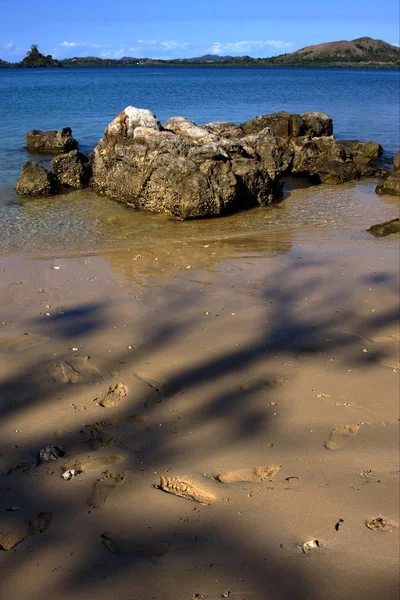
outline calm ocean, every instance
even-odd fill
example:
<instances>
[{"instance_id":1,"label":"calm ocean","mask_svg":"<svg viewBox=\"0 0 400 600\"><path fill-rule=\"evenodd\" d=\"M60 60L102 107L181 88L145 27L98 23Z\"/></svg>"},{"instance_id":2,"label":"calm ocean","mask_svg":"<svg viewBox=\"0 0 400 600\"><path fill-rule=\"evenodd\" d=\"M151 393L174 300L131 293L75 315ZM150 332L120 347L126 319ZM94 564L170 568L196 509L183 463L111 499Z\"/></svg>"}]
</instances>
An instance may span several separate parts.
<instances>
[{"instance_id":1,"label":"calm ocean","mask_svg":"<svg viewBox=\"0 0 400 600\"><path fill-rule=\"evenodd\" d=\"M392 70L235 68L205 67L129 67L125 68L0 69L0 107L1 123L0 146L0 221L3 239L7 238L7 250L31 243L32 233L45 237L48 231L47 217L54 227L59 223L59 240L65 235L68 239L82 227L81 235L85 238L89 225L76 222L76 201L64 199L36 201L18 199L13 189L22 164L29 158L24 149L24 134L31 129L59 129L65 126L72 127L74 137L79 140L81 150L87 152L93 149L107 124L127 105L151 109L162 122L175 115L183 115L199 123L216 120L244 121L254 116L284 110L291 112L322 111L334 118L334 135L340 139L374 140L381 143L387 156L393 156L400 144L399 136L400 118L399 104L400 86L399 72ZM92 213L93 193L86 194ZM99 210L109 200L98 199ZM0 241L0 252L5 251ZM80 193L79 202L84 202Z\"/></svg>"}]
</instances>

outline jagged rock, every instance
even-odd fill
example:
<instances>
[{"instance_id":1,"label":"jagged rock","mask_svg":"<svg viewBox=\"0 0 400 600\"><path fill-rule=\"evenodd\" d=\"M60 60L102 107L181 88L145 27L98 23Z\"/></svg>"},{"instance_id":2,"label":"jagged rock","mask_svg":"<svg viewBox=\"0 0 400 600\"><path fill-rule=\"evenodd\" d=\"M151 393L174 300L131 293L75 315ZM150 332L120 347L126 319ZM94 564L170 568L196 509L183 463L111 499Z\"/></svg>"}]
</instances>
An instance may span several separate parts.
<instances>
[{"instance_id":1,"label":"jagged rock","mask_svg":"<svg viewBox=\"0 0 400 600\"><path fill-rule=\"evenodd\" d=\"M197 124L187 118L178 116L170 118L164 125L164 128L182 137L195 141L201 141L203 142L214 141L218 139L217 135L205 127L197 125Z\"/></svg>"},{"instance_id":2,"label":"jagged rock","mask_svg":"<svg viewBox=\"0 0 400 600\"><path fill-rule=\"evenodd\" d=\"M379 158L383 152L383 148L379 143L375 142L361 142L357 140L341 140L339 143L352 155L354 159L364 162L368 162L371 160Z\"/></svg>"},{"instance_id":3,"label":"jagged rock","mask_svg":"<svg viewBox=\"0 0 400 600\"><path fill-rule=\"evenodd\" d=\"M376 236L382 237L394 233L400 233L400 218L396 218L391 220L371 226L367 231L371 233Z\"/></svg>"},{"instance_id":4,"label":"jagged rock","mask_svg":"<svg viewBox=\"0 0 400 600\"><path fill-rule=\"evenodd\" d=\"M245 136L245 133L241 125L229 122L221 121L209 122L202 127L222 138L232 139L239 139Z\"/></svg>"},{"instance_id":5,"label":"jagged rock","mask_svg":"<svg viewBox=\"0 0 400 600\"><path fill-rule=\"evenodd\" d=\"M313 137L332 136L333 132L333 123L332 118L327 115L323 113L317 112L307 112L300 115L303 120L303 125L298 135L305 135Z\"/></svg>"},{"instance_id":6,"label":"jagged rock","mask_svg":"<svg viewBox=\"0 0 400 600\"><path fill-rule=\"evenodd\" d=\"M144 128L153 132L160 131L162 130L161 125L155 116L150 110L144 109L139 109L129 106L119 114L107 127L104 134L105 139L108 139L116 141L120 139L124 140L134 137L135 130L138 128Z\"/></svg>"},{"instance_id":7,"label":"jagged rock","mask_svg":"<svg viewBox=\"0 0 400 600\"><path fill-rule=\"evenodd\" d=\"M303 115L293 114L282 111L268 115L264 115L250 119L241 126L247 135L258 133L268 127L273 134L280 137L295 137L308 136L312 137L331 136L333 131L332 119L327 115L318 112L312 113L304 113Z\"/></svg>"},{"instance_id":8,"label":"jagged rock","mask_svg":"<svg viewBox=\"0 0 400 600\"><path fill-rule=\"evenodd\" d=\"M396 154L393 159L394 169L395 171L400 170L400 149Z\"/></svg>"},{"instance_id":9,"label":"jagged rock","mask_svg":"<svg viewBox=\"0 0 400 600\"><path fill-rule=\"evenodd\" d=\"M353 180L358 179L359 175L356 166L352 163L341 162L336 160L330 160L329 158L321 157L316 162L313 167L309 171L309 181L313 183L323 183L333 185L344 183Z\"/></svg>"},{"instance_id":10,"label":"jagged rock","mask_svg":"<svg viewBox=\"0 0 400 600\"><path fill-rule=\"evenodd\" d=\"M21 169L21 174L16 185L17 194L35 196L56 194L59 188L59 184L58 180L54 174L48 171L43 167L34 162L26 162Z\"/></svg>"},{"instance_id":11,"label":"jagged rock","mask_svg":"<svg viewBox=\"0 0 400 600\"><path fill-rule=\"evenodd\" d=\"M57 177L61 184L75 188L84 188L88 186L91 173L91 168L89 158L76 150L71 151L71 152L57 156L51 160L52 171Z\"/></svg>"},{"instance_id":12,"label":"jagged rock","mask_svg":"<svg viewBox=\"0 0 400 600\"><path fill-rule=\"evenodd\" d=\"M166 122L163 130L159 129L157 118L153 115L149 118L155 126L151 134L138 136L135 131L143 126L140 109L135 109L135 122L126 124L133 109L129 109L126 117L122 112L107 128L104 136L94 151L92 161L93 172L92 185L99 191L139 208L156 212L163 211L184 219L214 216L256 205L264 205L275 200L280 194L281 184L276 176L271 177L265 168L259 155L249 146L235 139L222 138L206 129L182 117L175 117Z\"/></svg>"},{"instance_id":13,"label":"jagged rock","mask_svg":"<svg viewBox=\"0 0 400 600\"><path fill-rule=\"evenodd\" d=\"M270 134L266 128L257 135L248 136L242 140L246 145L251 147L260 158L263 167L272 179L280 178L291 170L294 156L294 150L290 140Z\"/></svg>"},{"instance_id":14,"label":"jagged rock","mask_svg":"<svg viewBox=\"0 0 400 600\"><path fill-rule=\"evenodd\" d=\"M183 219L217 216L253 206L269 204L280 197L283 176L290 173L304 175L316 183L339 184L375 172L368 162L380 152L380 146L374 143L338 142L332 135L332 119L321 113L305 113L300 116L283 112L257 117L242 125L226 122L217 122L199 125L183 117L172 117L162 127L151 111L128 107L110 123L92 156L92 174L91 185L100 192L140 209L166 212Z\"/></svg>"},{"instance_id":15,"label":"jagged rock","mask_svg":"<svg viewBox=\"0 0 400 600\"><path fill-rule=\"evenodd\" d=\"M400 196L400 170L396 170L389 175L383 182L376 187L376 193L383 195L387 195Z\"/></svg>"},{"instance_id":16,"label":"jagged rock","mask_svg":"<svg viewBox=\"0 0 400 600\"><path fill-rule=\"evenodd\" d=\"M26 146L28 151L35 153L39 153L58 154L68 152L77 148L79 143L72 136L72 132L71 128L67 127L57 131L44 131L35 130L29 131L26 135Z\"/></svg>"}]
</instances>

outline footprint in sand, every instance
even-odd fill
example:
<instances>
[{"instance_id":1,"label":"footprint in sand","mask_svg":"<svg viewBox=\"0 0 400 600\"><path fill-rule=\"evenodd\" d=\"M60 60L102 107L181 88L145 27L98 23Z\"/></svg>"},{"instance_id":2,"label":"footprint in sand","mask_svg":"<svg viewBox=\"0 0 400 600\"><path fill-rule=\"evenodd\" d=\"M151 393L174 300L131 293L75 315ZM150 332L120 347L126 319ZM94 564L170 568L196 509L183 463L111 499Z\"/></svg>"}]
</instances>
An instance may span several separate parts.
<instances>
[{"instance_id":1,"label":"footprint in sand","mask_svg":"<svg viewBox=\"0 0 400 600\"><path fill-rule=\"evenodd\" d=\"M147 421L146 417L136 413L137 414L120 417L116 417L111 419L105 419L94 425L100 425L104 427L123 426L121 425L134 423L139 430L143 431L147 431L148 427L146 421Z\"/></svg>"},{"instance_id":2,"label":"footprint in sand","mask_svg":"<svg viewBox=\"0 0 400 600\"><path fill-rule=\"evenodd\" d=\"M11 341L7 344L7 350L11 352L17 352L25 350L33 347L45 342L48 338L39 334L36 334L27 332L16 337Z\"/></svg>"},{"instance_id":3,"label":"footprint in sand","mask_svg":"<svg viewBox=\"0 0 400 600\"><path fill-rule=\"evenodd\" d=\"M349 437L352 437L358 434L360 428L360 424L356 424L354 425L348 425L336 426L331 432L329 441L325 443L325 447L330 450L337 450L343 447Z\"/></svg>"},{"instance_id":4,"label":"footprint in sand","mask_svg":"<svg viewBox=\"0 0 400 600\"><path fill-rule=\"evenodd\" d=\"M373 361L377 363L375 364L393 369L399 370L400 368L400 359L398 358L382 357L378 357Z\"/></svg>"},{"instance_id":5,"label":"footprint in sand","mask_svg":"<svg viewBox=\"0 0 400 600\"><path fill-rule=\"evenodd\" d=\"M389 519L383 518L382 515L374 518L368 519L365 523L368 528L374 531L391 531L397 526Z\"/></svg>"},{"instance_id":6,"label":"footprint in sand","mask_svg":"<svg viewBox=\"0 0 400 600\"><path fill-rule=\"evenodd\" d=\"M222 483L245 482L262 482L275 476L279 471L281 467L279 466L260 466L262 467L257 467L230 471L219 474L216 478Z\"/></svg>"},{"instance_id":7,"label":"footprint in sand","mask_svg":"<svg viewBox=\"0 0 400 600\"><path fill-rule=\"evenodd\" d=\"M109 455L105 456L93 457L86 458L76 459L65 464L61 466L63 472L71 470L78 470L84 472L88 472L96 470L103 468L107 465L121 463L124 459L124 457L120 455Z\"/></svg>"},{"instance_id":8,"label":"footprint in sand","mask_svg":"<svg viewBox=\"0 0 400 600\"><path fill-rule=\"evenodd\" d=\"M168 493L207 505L212 504L216 499L214 495L196 484L190 483L179 477L172 477L160 476L160 480L158 484L154 484L154 488L160 489Z\"/></svg>"},{"instance_id":9,"label":"footprint in sand","mask_svg":"<svg viewBox=\"0 0 400 600\"><path fill-rule=\"evenodd\" d=\"M66 359L58 363L51 365L49 372L53 380L57 383L76 383L84 380L85 377L92 376L99 377L101 373L91 362L90 356L84 357L74 357L70 359Z\"/></svg>"},{"instance_id":10,"label":"footprint in sand","mask_svg":"<svg viewBox=\"0 0 400 600\"><path fill-rule=\"evenodd\" d=\"M42 533L50 527L54 513L44 512L33 517L27 521L19 525L14 529L7 533L0 533L0 548L6 551L11 550L16 546L27 538L37 533Z\"/></svg>"},{"instance_id":11,"label":"footprint in sand","mask_svg":"<svg viewBox=\"0 0 400 600\"><path fill-rule=\"evenodd\" d=\"M87 501L87 503L90 507L99 508L104 505L110 494L118 487L126 482L127 476L127 472L123 472L118 474L110 473L104 473L95 483L92 491Z\"/></svg>"},{"instance_id":12,"label":"footprint in sand","mask_svg":"<svg viewBox=\"0 0 400 600\"><path fill-rule=\"evenodd\" d=\"M170 549L170 545L166 542L143 543L136 540L120 534L112 532L104 532L101 536L102 542L109 551L117 555L130 556L138 556L155 557L165 555Z\"/></svg>"},{"instance_id":13,"label":"footprint in sand","mask_svg":"<svg viewBox=\"0 0 400 600\"><path fill-rule=\"evenodd\" d=\"M127 395L128 391L127 387L123 383L118 383L115 385L109 387L108 391L103 399L99 403L100 406L105 407L113 407L123 399Z\"/></svg>"},{"instance_id":14,"label":"footprint in sand","mask_svg":"<svg viewBox=\"0 0 400 600\"><path fill-rule=\"evenodd\" d=\"M387 335L380 335L382 334L370 338L370 342L371 341L375 343L387 343L400 342L400 333L398 330Z\"/></svg>"}]
</instances>

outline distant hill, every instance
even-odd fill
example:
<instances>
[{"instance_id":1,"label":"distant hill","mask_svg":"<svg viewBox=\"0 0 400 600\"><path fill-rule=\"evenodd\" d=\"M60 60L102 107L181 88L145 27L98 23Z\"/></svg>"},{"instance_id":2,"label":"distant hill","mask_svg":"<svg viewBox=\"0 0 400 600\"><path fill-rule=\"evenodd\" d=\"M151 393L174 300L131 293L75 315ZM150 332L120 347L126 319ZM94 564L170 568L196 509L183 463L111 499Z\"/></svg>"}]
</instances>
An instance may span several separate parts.
<instances>
[{"instance_id":1,"label":"distant hill","mask_svg":"<svg viewBox=\"0 0 400 600\"><path fill-rule=\"evenodd\" d=\"M399 48L381 40L377 40L367 37L363 37L350 41L345 41L329 42L321 44L308 46L289 54L286 54L268 59L269 63L278 66L355 66L378 67L385 66L400 67L400 48Z\"/></svg>"},{"instance_id":2,"label":"distant hill","mask_svg":"<svg viewBox=\"0 0 400 600\"><path fill-rule=\"evenodd\" d=\"M15 66L24 67L30 67L28 68L37 67L60 67L61 65L59 61L54 59L50 54L46 56L40 53L36 44L31 46L31 47L25 58L19 63Z\"/></svg>"},{"instance_id":3,"label":"distant hill","mask_svg":"<svg viewBox=\"0 0 400 600\"><path fill-rule=\"evenodd\" d=\"M14 66L13 64L6 61L0 59L0 68L5 67L10 67Z\"/></svg>"}]
</instances>

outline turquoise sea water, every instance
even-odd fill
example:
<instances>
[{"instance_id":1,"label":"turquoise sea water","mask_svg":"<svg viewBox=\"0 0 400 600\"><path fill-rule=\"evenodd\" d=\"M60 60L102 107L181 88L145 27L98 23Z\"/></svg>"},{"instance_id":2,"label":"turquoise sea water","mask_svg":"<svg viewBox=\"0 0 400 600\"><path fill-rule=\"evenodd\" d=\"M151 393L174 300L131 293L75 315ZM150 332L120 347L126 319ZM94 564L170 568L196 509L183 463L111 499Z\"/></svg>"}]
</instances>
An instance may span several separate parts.
<instances>
[{"instance_id":1,"label":"turquoise sea water","mask_svg":"<svg viewBox=\"0 0 400 600\"><path fill-rule=\"evenodd\" d=\"M393 156L400 144L399 135L400 120L399 101L400 86L399 73L392 70L235 68L205 67L129 67L123 68L32 69L0 69L0 220L2 230L8 241L22 245L36 227L38 235L46 236L45 221L53 217L53 223L59 225L61 240L64 234L70 240L77 229L76 216L77 205L66 197L46 202L46 214L42 224L37 209L30 228L25 222L27 204L33 201L17 199L13 188L22 164L29 158L24 149L24 134L31 129L57 129L70 125L84 152L93 149L108 123L127 105L151 109L162 122L175 115L183 115L199 123L216 120L227 120L242 122L254 116L284 110L291 112L320 111L328 113L334 120L334 134L340 139L376 140L382 144L388 157ZM79 197L82 219L88 203L92 215L94 198L90 193ZM107 201L99 199L99 210ZM59 209L63 201L62 217ZM79 235L84 236L85 225Z\"/></svg>"}]
</instances>

